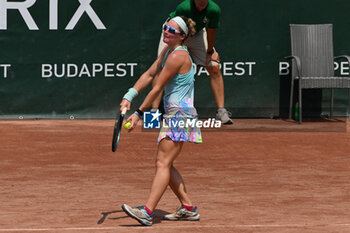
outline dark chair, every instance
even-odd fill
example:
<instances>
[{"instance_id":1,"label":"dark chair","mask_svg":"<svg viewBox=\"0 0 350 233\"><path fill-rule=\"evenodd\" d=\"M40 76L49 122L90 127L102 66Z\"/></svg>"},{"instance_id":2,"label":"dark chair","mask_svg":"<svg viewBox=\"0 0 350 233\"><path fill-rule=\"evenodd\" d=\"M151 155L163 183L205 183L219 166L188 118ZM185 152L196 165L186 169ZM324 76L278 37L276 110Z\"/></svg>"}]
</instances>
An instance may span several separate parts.
<instances>
[{"instance_id":1,"label":"dark chair","mask_svg":"<svg viewBox=\"0 0 350 233\"><path fill-rule=\"evenodd\" d=\"M331 89L331 103L330 116L333 117L334 93L334 88L350 88L350 77L334 77L334 59L346 59L350 65L350 57L345 55L334 57L333 54L333 37L332 24L308 25L302 25L290 24L291 42L291 56L285 57L292 60L291 87L289 113L289 118L292 118L292 109L294 85L295 80L299 80L299 123L302 123L302 89L320 89L327 88ZM350 109L350 91L349 93L349 111Z\"/></svg>"}]
</instances>

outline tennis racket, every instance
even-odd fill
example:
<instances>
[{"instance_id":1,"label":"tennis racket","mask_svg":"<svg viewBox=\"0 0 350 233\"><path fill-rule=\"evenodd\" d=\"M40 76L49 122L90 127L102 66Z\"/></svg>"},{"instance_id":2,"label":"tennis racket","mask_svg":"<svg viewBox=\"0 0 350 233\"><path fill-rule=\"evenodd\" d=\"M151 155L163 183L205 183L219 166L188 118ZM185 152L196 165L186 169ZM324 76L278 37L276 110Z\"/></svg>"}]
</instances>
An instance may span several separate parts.
<instances>
[{"instance_id":1,"label":"tennis racket","mask_svg":"<svg viewBox=\"0 0 350 233\"><path fill-rule=\"evenodd\" d=\"M113 135L112 144L112 151L115 152L118 146L120 136L123 122L124 117L127 110L127 108L125 107L120 114L116 116L116 120L115 122Z\"/></svg>"}]
</instances>

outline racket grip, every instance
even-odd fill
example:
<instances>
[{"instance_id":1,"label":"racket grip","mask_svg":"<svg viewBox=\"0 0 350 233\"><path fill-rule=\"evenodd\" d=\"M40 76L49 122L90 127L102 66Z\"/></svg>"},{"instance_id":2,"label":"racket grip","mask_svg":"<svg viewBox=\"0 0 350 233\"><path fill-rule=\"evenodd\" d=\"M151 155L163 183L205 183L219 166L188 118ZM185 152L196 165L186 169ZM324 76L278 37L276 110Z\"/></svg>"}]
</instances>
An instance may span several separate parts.
<instances>
[{"instance_id":1,"label":"racket grip","mask_svg":"<svg viewBox=\"0 0 350 233\"><path fill-rule=\"evenodd\" d=\"M125 114L127 111L127 107L125 107L124 109L123 107L121 114L124 115L125 115Z\"/></svg>"}]
</instances>

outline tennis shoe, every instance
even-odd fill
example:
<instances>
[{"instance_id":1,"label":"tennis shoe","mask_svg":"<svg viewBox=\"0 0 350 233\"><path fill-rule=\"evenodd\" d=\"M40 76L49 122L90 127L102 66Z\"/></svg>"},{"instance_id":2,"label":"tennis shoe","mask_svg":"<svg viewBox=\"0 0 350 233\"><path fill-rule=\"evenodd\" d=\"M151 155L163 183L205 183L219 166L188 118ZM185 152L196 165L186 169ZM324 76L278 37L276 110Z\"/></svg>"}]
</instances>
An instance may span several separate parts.
<instances>
[{"instance_id":1,"label":"tennis shoe","mask_svg":"<svg viewBox=\"0 0 350 233\"><path fill-rule=\"evenodd\" d=\"M190 211L181 206L174 213L168 214L163 217L164 220L175 221L180 221L178 220L187 221L199 221L200 219L200 215L199 215L197 206L196 205L192 211Z\"/></svg>"},{"instance_id":2,"label":"tennis shoe","mask_svg":"<svg viewBox=\"0 0 350 233\"><path fill-rule=\"evenodd\" d=\"M140 223L143 225L148 226L152 226L153 218L154 214L153 212L150 216L146 211L144 206L141 206L131 207L123 203L122 208L127 215L135 219Z\"/></svg>"},{"instance_id":3,"label":"tennis shoe","mask_svg":"<svg viewBox=\"0 0 350 233\"><path fill-rule=\"evenodd\" d=\"M216 120L218 120L222 122L222 124L233 124L233 122L231 118L230 118L232 115L233 114L225 109L221 109L223 110L218 110L216 113Z\"/></svg>"}]
</instances>

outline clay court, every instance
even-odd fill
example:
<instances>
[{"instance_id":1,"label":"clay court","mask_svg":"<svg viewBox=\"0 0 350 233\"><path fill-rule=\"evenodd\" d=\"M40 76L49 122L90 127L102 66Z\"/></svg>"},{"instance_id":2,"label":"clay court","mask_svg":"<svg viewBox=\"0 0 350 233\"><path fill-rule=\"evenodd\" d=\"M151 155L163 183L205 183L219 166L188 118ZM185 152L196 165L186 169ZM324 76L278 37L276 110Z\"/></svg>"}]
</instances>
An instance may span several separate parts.
<instances>
[{"instance_id":1,"label":"clay court","mask_svg":"<svg viewBox=\"0 0 350 233\"><path fill-rule=\"evenodd\" d=\"M117 152L111 152L111 142L114 120L0 120L0 173L1 185L0 232L71 232L75 233L96 232L240 232L268 233L333 232L350 232L350 144L349 123L341 121L306 122L300 125L293 122L276 120L237 120L233 126L226 126L221 130L203 132L203 144L186 144L176 164L184 177L188 191L195 205L198 205L201 216L200 222L169 222L161 220L163 215L174 211L179 204L176 198L169 189L165 194L157 208L153 227L143 227L122 212L121 204L137 205L144 204L148 195L154 172L157 132L145 132L138 129L131 133L123 131Z\"/></svg>"}]
</instances>

